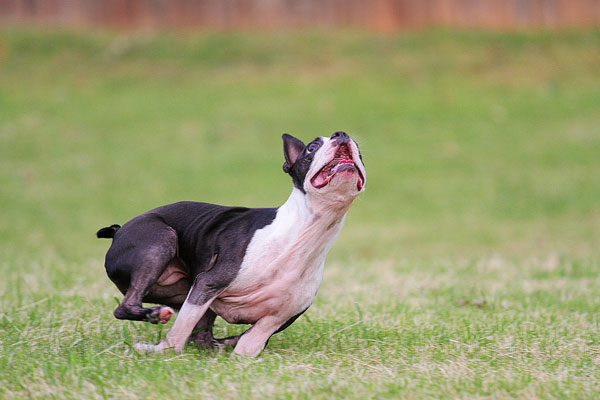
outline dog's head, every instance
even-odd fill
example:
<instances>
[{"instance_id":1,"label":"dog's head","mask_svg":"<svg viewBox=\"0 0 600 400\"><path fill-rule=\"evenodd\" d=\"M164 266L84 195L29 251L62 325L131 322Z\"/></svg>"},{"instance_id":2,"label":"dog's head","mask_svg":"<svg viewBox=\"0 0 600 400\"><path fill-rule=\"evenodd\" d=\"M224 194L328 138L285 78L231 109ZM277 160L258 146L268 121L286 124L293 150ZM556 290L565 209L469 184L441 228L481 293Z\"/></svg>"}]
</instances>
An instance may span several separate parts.
<instances>
[{"instance_id":1,"label":"dog's head","mask_svg":"<svg viewBox=\"0 0 600 400\"><path fill-rule=\"evenodd\" d=\"M283 135L285 162L282 169L291 175L295 187L312 198L325 198L342 201L351 201L359 194L364 191L366 180L366 172L358 146L345 132L335 132L330 138L318 137L306 145L298 139L288 134Z\"/></svg>"}]
</instances>

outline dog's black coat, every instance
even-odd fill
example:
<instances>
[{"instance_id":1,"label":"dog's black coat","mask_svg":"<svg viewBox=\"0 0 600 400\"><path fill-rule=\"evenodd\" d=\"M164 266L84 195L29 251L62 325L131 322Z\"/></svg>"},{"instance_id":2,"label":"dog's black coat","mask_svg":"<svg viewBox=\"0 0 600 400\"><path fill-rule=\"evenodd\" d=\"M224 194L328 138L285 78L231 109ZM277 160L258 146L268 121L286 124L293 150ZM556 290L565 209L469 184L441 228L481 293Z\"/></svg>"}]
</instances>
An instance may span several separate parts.
<instances>
[{"instance_id":1,"label":"dog's black coat","mask_svg":"<svg viewBox=\"0 0 600 400\"><path fill-rule=\"evenodd\" d=\"M156 208L138 216L127 222L114 234L113 242L106 255L105 267L109 277L123 292L139 276L149 276L160 275L172 260L177 260L190 277L202 277L206 285L219 289L227 286L236 276L248 245L256 230L270 224L276 216L277 208L261 208L229 207L199 202L184 201ZM115 225L98 231L98 237L106 237L115 229ZM180 304L164 302L178 309ZM150 301L145 295L144 301Z\"/></svg>"}]
</instances>

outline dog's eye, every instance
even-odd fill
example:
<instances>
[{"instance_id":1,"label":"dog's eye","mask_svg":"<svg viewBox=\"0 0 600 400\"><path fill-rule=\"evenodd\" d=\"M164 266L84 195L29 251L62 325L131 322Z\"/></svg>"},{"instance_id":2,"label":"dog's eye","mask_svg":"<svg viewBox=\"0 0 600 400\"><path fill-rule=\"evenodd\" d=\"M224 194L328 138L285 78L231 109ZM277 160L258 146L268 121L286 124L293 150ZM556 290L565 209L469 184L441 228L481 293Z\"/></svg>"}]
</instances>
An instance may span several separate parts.
<instances>
[{"instance_id":1,"label":"dog's eye","mask_svg":"<svg viewBox=\"0 0 600 400\"><path fill-rule=\"evenodd\" d=\"M311 143L307 148L307 152L310 153L314 152L315 151L319 148L319 145L316 143Z\"/></svg>"}]
</instances>

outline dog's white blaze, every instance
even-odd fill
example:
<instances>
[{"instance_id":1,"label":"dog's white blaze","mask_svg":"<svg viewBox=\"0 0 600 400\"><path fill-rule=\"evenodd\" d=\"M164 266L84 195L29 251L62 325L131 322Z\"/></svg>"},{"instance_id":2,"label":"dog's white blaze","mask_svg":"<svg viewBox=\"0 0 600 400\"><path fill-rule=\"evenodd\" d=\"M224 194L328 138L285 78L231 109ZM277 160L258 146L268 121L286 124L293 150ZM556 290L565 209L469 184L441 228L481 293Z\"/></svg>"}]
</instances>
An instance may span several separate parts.
<instances>
[{"instance_id":1,"label":"dog's white blaze","mask_svg":"<svg viewBox=\"0 0 600 400\"><path fill-rule=\"evenodd\" d=\"M331 161L335 154L336 148L332 147L330 143L332 139L324 137L319 137L323 142L322 146L319 149L315 154L314 159L309 170L307 174L307 179L305 179L304 186L305 190L307 189L307 185L311 185L310 178L314 176L324 166Z\"/></svg>"}]
</instances>

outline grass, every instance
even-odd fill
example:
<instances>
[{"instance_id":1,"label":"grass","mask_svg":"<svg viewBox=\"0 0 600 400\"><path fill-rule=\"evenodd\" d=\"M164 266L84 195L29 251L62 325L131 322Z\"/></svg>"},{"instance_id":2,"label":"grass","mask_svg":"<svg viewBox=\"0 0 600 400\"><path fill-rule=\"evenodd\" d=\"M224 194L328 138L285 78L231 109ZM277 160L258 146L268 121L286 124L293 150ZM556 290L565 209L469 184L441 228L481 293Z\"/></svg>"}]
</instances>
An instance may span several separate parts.
<instances>
[{"instance_id":1,"label":"grass","mask_svg":"<svg viewBox=\"0 0 600 400\"><path fill-rule=\"evenodd\" d=\"M0 29L0 291L0 398L578 398L600 397L600 201L600 33L596 32L493 34L438 31L381 36L355 32L239 33L119 35L111 32ZM287 330L273 337L259 359L232 360L230 351L210 352L188 348L182 355L136 355L129 344L160 339L168 328L114 320L111 314L120 296L103 271L103 257L109 243L93 238L98 227L122 222L152 207L183 199L252 206L276 206L286 199L292 183L282 172L281 133L288 132L306 140L344 129L360 142L368 172L367 191L353 205L346 226L328 259L323 285L312 308ZM234 334L245 328L218 322L218 335Z\"/></svg>"}]
</instances>

